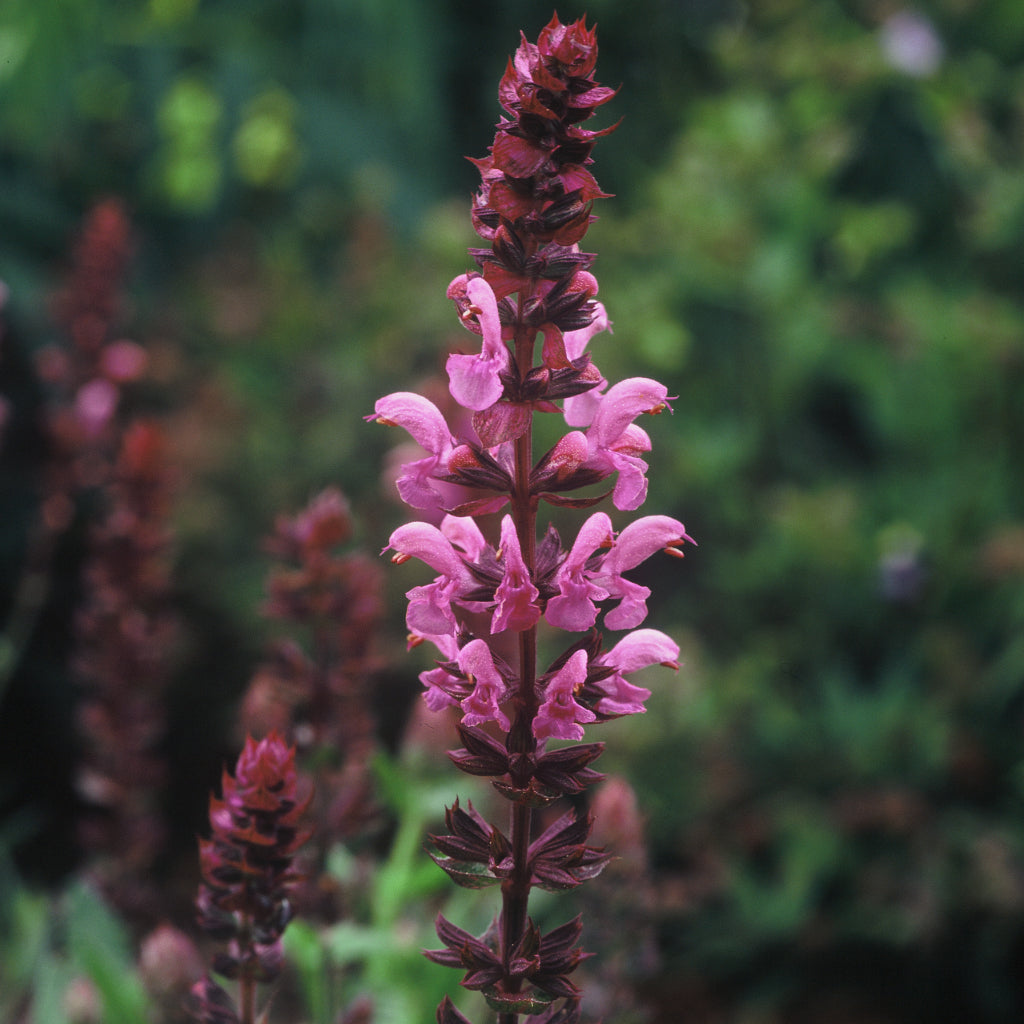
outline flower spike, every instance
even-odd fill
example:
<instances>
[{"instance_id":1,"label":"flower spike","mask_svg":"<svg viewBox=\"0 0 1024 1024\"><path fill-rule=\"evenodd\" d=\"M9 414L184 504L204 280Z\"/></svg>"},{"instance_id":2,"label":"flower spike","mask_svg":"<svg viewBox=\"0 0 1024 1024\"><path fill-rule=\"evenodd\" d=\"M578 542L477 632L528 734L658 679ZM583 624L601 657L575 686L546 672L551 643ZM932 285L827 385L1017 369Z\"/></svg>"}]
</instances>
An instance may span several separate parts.
<instances>
[{"instance_id":1,"label":"flower spike","mask_svg":"<svg viewBox=\"0 0 1024 1024\"><path fill-rule=\"evenodd\" d=\"M597 202L607 197L590 170L594 146L617 126L592 130L584 125L616 92L596 81L597 31L582 19L563 25L555 14L533 43L523 35L498 84L501 117L488 156L472 160L481 178L469 215L485 247L469 250L476 268L451 280L447 291L463 327L480 338L479 351L451 353L446 362L449 390L471 427L455 439L440 411L424 398L402 392L379 400L372 420L403 426L425 451L425 457L403 464L397 483L400 496L413 508L436 509L451 484L472 491L437 525L413 521L393 531L387 548L396 563L418 558L436 573L433 580L407 591L410 647L429 641L438 650L435 665L420 675L429 709L455 715L462 747L448 753L459 770L486 779L513 807L508 835L456 801L446 812L447 834L430 836L433 860L458 886L500 890L502 910L491 929L477 937L439 916L435 926L443 948L425 953L433 961L463 971L462 986L479 991L502 1024L580 1024L580 990L569 976L586 955L578 946L579 919L542 934L528 915L531 890L565 891L595 877L610 858L587 843L591 819L569 811L542 830L535 811L580 793L603 777L592 767L604 745L583 742L588 727L643 710L652 693L629 677L656 664L677 668L679 648L665 633L643 627L650 590L627 575L660 549L679 556L690 539L681 522L666 515L645 516L617 530L607 511L590 512L567 551L555 529L538 524L540 501L565 509L587 509L607 499L622 512L635 510L646 500L650 437L636 420L671 408L668 389L655 380L638 376L609 385L587 351L595 336L612 328L593 270L596 257L581 248ZM537 459L533 451L535 416L561 415L569 430ZM541 628L568 633L570 645L542 672L537 662ZM447 998L437 1010L438 1024L470 1024ZM606 650L597 627L603 616L603 628L629 631ZM575 493L609 481L606 493ZM483 520L501 511L500 523Z\"/></svg>"}]
</instances>

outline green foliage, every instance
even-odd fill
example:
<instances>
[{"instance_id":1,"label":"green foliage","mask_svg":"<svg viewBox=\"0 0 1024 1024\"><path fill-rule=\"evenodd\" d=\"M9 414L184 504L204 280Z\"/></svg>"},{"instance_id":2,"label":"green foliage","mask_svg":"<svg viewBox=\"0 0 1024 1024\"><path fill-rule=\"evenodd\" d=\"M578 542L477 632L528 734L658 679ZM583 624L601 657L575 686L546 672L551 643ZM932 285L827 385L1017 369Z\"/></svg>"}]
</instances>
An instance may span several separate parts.
<instances>
[{"instance_id":1,"label":"green foliage","mask_svg":"<svg viewBox=\"0 0 1024 1024\"><path fill-rule=\"evenodd\" d=\"M5 860L1 891L6 896L0 917L4 933L3 956L0 961L0 1015L5 1020L16 1020L31 1024L74 1024L76 1004L92 1006L109 1024L147 1024L152 1018L148 1000L135 969L134 958L124 926L86 882L75 881L56 897L17 886Z\"/></svg>"},{"instance_id":2,"label":"green foliage","mask_svg":"<svg viewBox=\"0 0 1024 1024\"><path fill-rule=\"evenodd\" d=\"M676 698L670 724L640 725L631 756L618 753L647 796L656 856L668 869L699 875L694 864L716 864L714 896L673 919L681 964L713 977L744 977L750 999L761 999L772 970L776 1005L815 988L815 964L846 949L853 977L869 948L894 958L939 936L933 971L955 943L990 943L985 969L963 969L945 994L902 992L898 999L937 1008L945 998L999 1021L1013 1003L1003 971L1022 925L1007 903L976 903L978 873L1002 887L1002 866L979 864L992 845L1014 863L1024 835L1016 786L1022 699L1019 625L1021 488L1015 456L1022 434L1024 293L1004 270L1020 260L1024 218L1005 190L1006 168L1022 158L1020 140L993 111L1005 101L1021 119L1017 69L959 36L963 25L952 10L936 18L947 52L933 76L911 80L883 63L877 37L834 4L755 10L750 25L720 34L713 49L724 85L689 104L687 124L651 179L649 208L601 222L602 294L615 321L623 294L630 343L594 349L605 374L627 371L638 349L657 371L659 349L640 340L674 315L686 340L673 386L680 395L674 420L656 424L650 504L678 513L702 546L688 557L671 603L655 614L692 632L686 693ZM989 206L1009 201L998 232ZM986 984L1002 993L981 1011ZM993 25L980 15L973 30L984 35Z\"/></svg>"},{"instance_id":3,"label":"green foliage","mask_svg":"<svg viewBox=\"0 0 1024 1024\"><path fill-rule=\"evenodd\" d=\"M449 971L423 958L422 950L438 945L427 908L435 904L447 916L474 921L479 932L487 923L480 916L487 910L473 895L454 888L423 850L424 834L446 802L451 802L451 787L437 776L436 767L409 762L400 763L381 755L373 763L381 794L395 816L395 830L386 858L370 866L343 847L336 847L330 854L327 873L344 889L359 893L351 916L323 930L295 921L284 934L287 956L298 971L312 1024L334 1024L339 1010L360 995L371 997L375 1024L396 1024L430 1015L452 985ZM468 999L464 996L458 1002L465 1008Z\"/></svg>"}]
</instances>

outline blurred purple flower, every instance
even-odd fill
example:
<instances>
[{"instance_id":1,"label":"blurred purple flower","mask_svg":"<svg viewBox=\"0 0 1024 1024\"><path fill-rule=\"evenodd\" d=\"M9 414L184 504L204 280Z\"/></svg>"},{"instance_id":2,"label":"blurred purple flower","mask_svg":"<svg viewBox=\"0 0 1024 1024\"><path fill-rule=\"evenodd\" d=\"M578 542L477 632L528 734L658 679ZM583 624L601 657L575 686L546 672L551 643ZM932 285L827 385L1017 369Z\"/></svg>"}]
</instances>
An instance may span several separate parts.
<instances>
[{"instance_id":1,"label":"blurred purple flower","mask_svg":"<svg viewBox=\"0 0 1024 1024\"><path fill-rule=\"evenodd\" d=\"M895 12L886 19L880 28L880 44L886 60L891 67L913 77L927 77L935 73L941 64L944 54L944 45L932 21L919 11L904 9Z\"/></svg>"}]
</instances>

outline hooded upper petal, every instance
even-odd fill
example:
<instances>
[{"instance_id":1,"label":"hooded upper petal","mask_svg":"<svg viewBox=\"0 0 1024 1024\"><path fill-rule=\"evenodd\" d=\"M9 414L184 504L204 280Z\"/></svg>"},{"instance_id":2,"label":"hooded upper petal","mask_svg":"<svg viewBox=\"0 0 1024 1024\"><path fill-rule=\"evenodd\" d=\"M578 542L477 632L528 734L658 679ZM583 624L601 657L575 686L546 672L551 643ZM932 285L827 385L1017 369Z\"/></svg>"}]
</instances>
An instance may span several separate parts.
<instances>
[{"instance_id":1,"label":"hooded upper petal","mask_svg":"<svg viewBox=\"0 0 1024 1024\"><path fill-rule=\"evenodd\" d=\"M448 425L439 409L425 397L409 392L398 392L378 399L374 414L365 418L384 424L399 426L407 430L414 440L431 454L426 458L404 463L396 483L400 495L405 502L416 508L437 507L438 493L430 481L447 472L448 462L454 449L454 442Z\"/></svg>"},{"instance_id":2,"label":"hooded upper petal","mask_svg":"<svg viewBox=\"0 0 1024 1024\"><path fill-rule=\"evenodd\" d=\"M595 602L608 598L608 592L596 583L586 571L586 563L598 549L612 545L614 535L610 518L603 512L596 512L583 523L569 554L556 573L555 581L560 592L548 601L545 611L546 620L557 628L573 631L585 631L594 625L598 612Z\"/></svg>"},{"instance_id":3,"label":"hooded upper petal","mask_svg":"<svg viewBox=\"0 0 1024 1024\"><path fill-rule=\"evenodd\" d=\"M437 527L425 522L411 522L398 527L391 535L388 546L384 550L393 549L396 553L393 560L403 561L411 557L417 558L450 579L472 582L467 567L449 539Z\"/></svg>"},{"instance_id":4,"label":"hooded upper petal","mask_svg":"<svg viewBox=\"0 0 1024 1024\"><path fill-rule=\"evenodd\" d=\"M681 522L669 516L654 515L640 518L624 528L618 536L614 546L602 563L602 571L615 575L637 566L659 550L666 549L677 549L685 542L694 543Z\"/></svg>"},{"instance_id":5,"label":"hooded upper petal","mask_svg":"<svg viewBox=\"0 0 1024 1024\"><path fill-rule=\"evenodd\" d=\"M620 381L602 395L588 435L596 447L605 448L613 446L636 417L644 413L657 413L668 407L667 388L653 379L637 377Z\"/></svg>"},{"instance_id":6,"label":"hooded upper petal","mask_svg":"<svg viewBox=\"0 0 1024 1024\"><path fill-rule=\"evenodd\" d=\"M397 392L380 398L376 403L374 415L366 418L382 423L401 426L424 448L435 455L450 454L453 447L452 435L445 418L436 405L421 395L410 392Z\"/></svg>"},{"instance_id":7,"label":"hooded upper petal","mask_svg":"<svg viewBox=\"0 0 1024 1024\"><path fill-rule=\"evenodd\" d=\"M469 303L462 317L475 316L482 335L482 348L478 355L453 354L449 356L446 367L450 380L450 391L454 398L465 408L475 411L484 411L500 399L504 389L500 376L509 364L509 352L501 337L501 327L496 298L490 285L481 277L473 277L466 282L465 290Z\"/></svg>"}]
</instances>

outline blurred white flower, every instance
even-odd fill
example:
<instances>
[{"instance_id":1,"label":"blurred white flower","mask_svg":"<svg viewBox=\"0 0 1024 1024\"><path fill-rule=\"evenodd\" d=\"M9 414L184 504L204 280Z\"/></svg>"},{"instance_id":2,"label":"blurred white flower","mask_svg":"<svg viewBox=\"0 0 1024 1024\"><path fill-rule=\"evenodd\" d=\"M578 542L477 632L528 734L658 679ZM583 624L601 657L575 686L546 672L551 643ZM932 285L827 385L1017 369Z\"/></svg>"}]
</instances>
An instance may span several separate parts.
<instances>
[{"instance_id":1,"label":"blurred white flower","mask_svg":"<svg viewBox=\"0 0 1024 1024\"><path fill-rule=\"evenodd\" d=\"M941 63L944 53L943 43L931 21L921 13L904 9L896 12L886 19L880 30L880 44L886 60L894 68L913 77L926 77L934 73Z\"/></svg>"}]
</instances>

